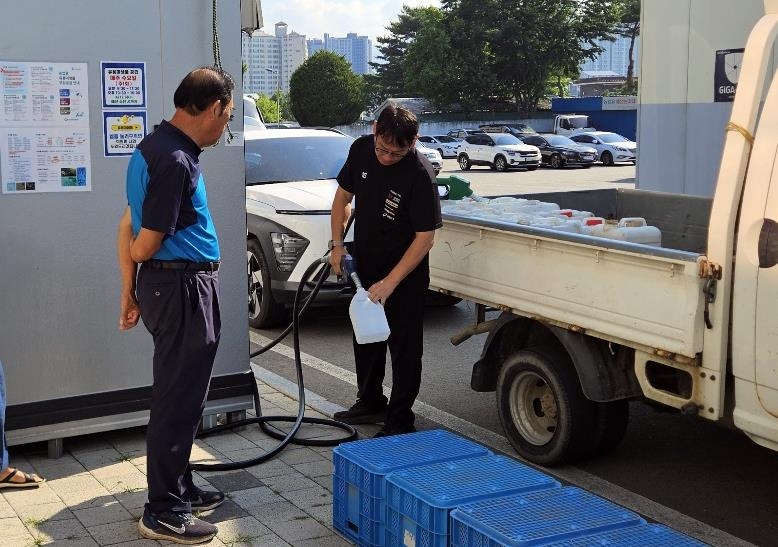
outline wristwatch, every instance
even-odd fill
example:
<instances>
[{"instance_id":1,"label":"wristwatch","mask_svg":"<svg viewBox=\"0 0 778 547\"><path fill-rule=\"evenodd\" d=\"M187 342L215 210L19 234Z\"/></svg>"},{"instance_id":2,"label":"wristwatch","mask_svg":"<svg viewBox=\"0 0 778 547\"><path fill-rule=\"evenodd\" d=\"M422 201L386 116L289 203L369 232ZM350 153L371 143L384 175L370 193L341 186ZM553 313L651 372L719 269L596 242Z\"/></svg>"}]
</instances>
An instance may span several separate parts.
<instances>
[{"instance_id":1,"label":"wristwatch","mask_svg":"<svg viewBox=\"0 0 778 547\"><path fill-rule=\"evenodd\" d=\"M335 246L344 246L344 241L330 240L329 239L328 246L328 250L332 251Z\"/></svg>"}]
</instances>

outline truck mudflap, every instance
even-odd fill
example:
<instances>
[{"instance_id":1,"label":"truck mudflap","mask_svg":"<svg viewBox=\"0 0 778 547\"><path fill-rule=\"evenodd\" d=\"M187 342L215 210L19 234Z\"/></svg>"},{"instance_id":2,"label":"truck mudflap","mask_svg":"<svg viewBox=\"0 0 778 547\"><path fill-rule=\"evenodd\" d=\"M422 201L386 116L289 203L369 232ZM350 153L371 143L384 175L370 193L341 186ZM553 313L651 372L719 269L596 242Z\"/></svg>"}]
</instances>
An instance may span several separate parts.
<instances>
[{"instance_id":1,"label":"truck mudflap","mask_svg":"<svg viewBox=\"0 0 778 547\"><path fill-rule=\"evenodd\" d=\"M515 352L552 338L554 343L561 345L570 357L575 367L584 394L588 399L599 402L606 402L639 396L643 393L633 368L634 352L630 348L619 346L556 326L504 312L496 319L485 343L480 359L474 364L471 379L471 388L477 392L495 391L499 372L504 361Z\"/></svg>"}]
</instances>

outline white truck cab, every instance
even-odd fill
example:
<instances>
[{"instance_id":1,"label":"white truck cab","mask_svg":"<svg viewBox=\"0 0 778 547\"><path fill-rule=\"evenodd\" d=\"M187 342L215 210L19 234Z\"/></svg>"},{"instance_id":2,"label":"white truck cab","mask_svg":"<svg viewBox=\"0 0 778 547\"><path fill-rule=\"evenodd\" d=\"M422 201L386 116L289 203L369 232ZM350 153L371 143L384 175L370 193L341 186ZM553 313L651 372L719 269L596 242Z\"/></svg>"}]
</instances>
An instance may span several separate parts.
<instances>
[{"instance_id":1,"label":"white truck cab","mask_svg":"<svg viewBox=\"0 0 778 547\"><path fill-rule=\"evenodd\" d=\"M554 116L554 124L553 133L567 136L583 132L595 131L596 129L590 125L588 116L575 114L562 114Z\"/></svg>"}]
</instances>

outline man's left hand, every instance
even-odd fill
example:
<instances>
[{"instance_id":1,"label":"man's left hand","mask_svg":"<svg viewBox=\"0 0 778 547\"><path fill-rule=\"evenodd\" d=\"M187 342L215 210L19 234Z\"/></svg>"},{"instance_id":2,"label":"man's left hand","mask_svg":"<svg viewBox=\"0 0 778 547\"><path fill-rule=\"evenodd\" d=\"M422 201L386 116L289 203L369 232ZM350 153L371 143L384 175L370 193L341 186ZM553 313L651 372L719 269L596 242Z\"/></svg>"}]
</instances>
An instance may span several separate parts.
<instances>
[{"instance_id":1,"label":"man's left hand","mask_svg":"<svg viewBox=\"0 0 778 547\"><path fill-rule=\"evenodd\" d=\"M372 285L368 290L369 299L373 302L376 302L385 305L386 301L396 288L397 284L386 278Z\"/></svg>"}]
</instances>

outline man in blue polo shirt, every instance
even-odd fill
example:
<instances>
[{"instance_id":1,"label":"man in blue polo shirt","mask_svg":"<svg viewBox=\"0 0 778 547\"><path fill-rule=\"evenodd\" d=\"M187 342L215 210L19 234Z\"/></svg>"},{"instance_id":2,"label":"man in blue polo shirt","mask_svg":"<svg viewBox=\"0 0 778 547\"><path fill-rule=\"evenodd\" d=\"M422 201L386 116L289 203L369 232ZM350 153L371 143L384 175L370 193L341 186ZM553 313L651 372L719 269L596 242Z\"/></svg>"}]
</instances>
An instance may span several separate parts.
<instances>
[{"instance_id":1,"label":"man in blue polo shirt","mask_svg":"<svg viewBox=\"0 0 778 547\"><path fill-rule=\"evenodd\" d=\"M138 526L142 537L190 544L208 541L218 532L216 526L194 517L191 512L213 509L224 501L224 493L203 491L193 484L189 460L192 445L204 407L221 328L218 293L219 245L207 203L204 179L199 166L199 156L202 150L217 143L232 115L234 83L230 75L218 69L205 67L192 71L182 80L174 94L175 113L169 122L164 121L138 145L130 160L126 179L128 206L120 222L117 243L122 282L120 330L131 329L141 319L154 340L152 400L147 435L148 502Z\"/></svg>"}]
</instances>

